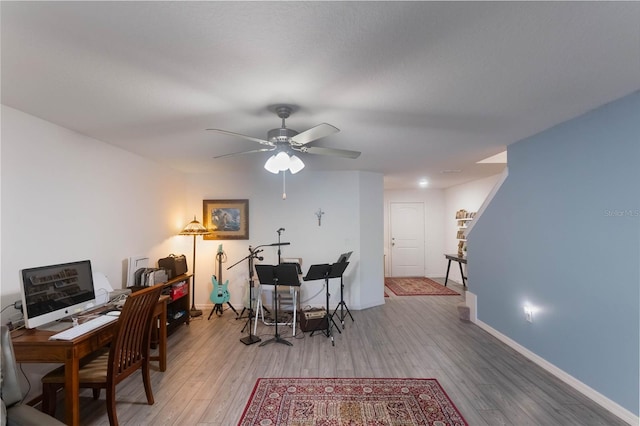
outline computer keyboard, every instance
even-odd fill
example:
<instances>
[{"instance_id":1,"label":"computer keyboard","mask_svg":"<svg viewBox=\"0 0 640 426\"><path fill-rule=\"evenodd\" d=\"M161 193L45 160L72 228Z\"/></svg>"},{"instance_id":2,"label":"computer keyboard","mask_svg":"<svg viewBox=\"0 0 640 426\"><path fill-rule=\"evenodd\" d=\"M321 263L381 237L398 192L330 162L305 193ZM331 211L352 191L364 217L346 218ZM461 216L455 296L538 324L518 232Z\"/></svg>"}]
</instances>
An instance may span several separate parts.
<instances>
[{"instance_id":1,"label":"computer keyboard","mask_svg":"<svg viewBox=\"0 0 640 426\"><path fill-rule=\"evenodd\" d=\"M118 316L112 316L102 315L97 317L76 326L63 331L53 335L49 337L49 340L72 340L97 328L107 324L118 319Z\"/></svg>"}]
</instances>

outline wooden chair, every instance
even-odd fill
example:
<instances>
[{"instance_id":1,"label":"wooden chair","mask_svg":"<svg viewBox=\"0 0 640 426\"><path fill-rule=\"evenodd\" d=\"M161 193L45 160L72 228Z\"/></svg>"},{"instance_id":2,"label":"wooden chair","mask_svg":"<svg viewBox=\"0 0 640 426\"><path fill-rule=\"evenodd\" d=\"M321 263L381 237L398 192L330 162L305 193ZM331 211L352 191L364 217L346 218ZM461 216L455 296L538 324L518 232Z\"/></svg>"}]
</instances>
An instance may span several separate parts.
<instances>
[{"instance_id":1,"label":"wooden chair","mask_svg":"<svg viewBox=\"0 0 640 426\"><path fill-rule=\"evenodd\" d=\"M148 404L154 404L150 378L149 363L151 324L153 309L159 298L162 286L158 285L146 288L128 296L116 324L116 331L109 347L102 350L82 361L79 372L80 388L93 388L93 398L97 399L102 388L106 389L106 399L109 422L113 426L118 426L115 404L116 385L141 368L142 376ZM43 391L42 411L50 415L55 415L57 391L64 387L65 379L64 365L45 375L42 379Z\"/></svg>"}]
</instances>

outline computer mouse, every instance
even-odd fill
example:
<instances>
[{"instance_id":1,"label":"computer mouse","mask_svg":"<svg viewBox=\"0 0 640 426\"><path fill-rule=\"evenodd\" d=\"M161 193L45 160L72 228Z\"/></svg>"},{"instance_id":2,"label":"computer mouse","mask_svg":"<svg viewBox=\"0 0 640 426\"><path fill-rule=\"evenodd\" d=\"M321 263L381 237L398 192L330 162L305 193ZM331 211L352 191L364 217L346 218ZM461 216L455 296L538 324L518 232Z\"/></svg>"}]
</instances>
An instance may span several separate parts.
<instances>
[{"instance_id":1,"label":"computer mouse","mask_svg":"<svg viewBox=\"0 0 640 426\"><path fill-rule=\"evenodd\" d=\"M105 314L108 316L119 316L121 312L116 310L112 311L109 312Z\"/></svg>"}]
</instances>

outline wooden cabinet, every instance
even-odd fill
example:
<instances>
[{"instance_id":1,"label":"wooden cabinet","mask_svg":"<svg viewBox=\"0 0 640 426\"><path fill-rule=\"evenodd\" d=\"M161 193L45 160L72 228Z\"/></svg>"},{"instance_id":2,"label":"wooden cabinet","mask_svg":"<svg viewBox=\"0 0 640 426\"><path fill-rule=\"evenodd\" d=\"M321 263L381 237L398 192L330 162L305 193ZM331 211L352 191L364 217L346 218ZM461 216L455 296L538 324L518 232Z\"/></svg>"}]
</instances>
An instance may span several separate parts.
<instances>
[{"instance_id":1,"label":"wooden cabinet","mask_svg":"<svg viewBox=\"0 0 640 426\"><path fill-rule=\"evenodd\" d=\"M184 274L171 279L165 283L155 284L164 286L162 294L169 296L167 303L167 333L170 334L181 324L189 324L190 320L190 282L192 278L192 274ZM130 287L133 293L134 292L145 287Z\"/></svg>"},{"instance_id":2,"label":"wooden cabinet","mask_svg":"<svg viewBox=\"0 0 640 426\"><path fill-rule=\"evenodd\" d=\"M189 324L190 318L190 286L191 274L184 274L174 278L163 284L164 288L163 293L169 295L169 299L167 303L167 331L169 334L178 326L182 324Z\"/></svg>"}]
</instances>

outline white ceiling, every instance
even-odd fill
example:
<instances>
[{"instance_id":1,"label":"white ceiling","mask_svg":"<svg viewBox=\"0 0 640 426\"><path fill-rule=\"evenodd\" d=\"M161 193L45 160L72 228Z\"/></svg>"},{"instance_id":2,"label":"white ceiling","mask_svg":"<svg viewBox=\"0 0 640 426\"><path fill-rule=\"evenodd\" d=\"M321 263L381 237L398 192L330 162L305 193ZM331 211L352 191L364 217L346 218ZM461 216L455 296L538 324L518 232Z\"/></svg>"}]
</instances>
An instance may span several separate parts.
<instances>
[{"instance_id":1,"label":"white ceiling","mask_svg":"<svg viewBox=\"0 0 640 426\"><path fill-rule=\"evenodd\" d=\"M286 123L299 132L326 121L342 131L314 143L318 146L363 151L357 160L306 155L301 157L311 170L363 170L385 173L385 188L415 188L419 179L426 177L434 188L443 188L500 172L502 165L473 163L504 150L506 146L640 88L640 2L203 2L1 2L2 103L189 173L260 168L268 156L265 152L213 160L213 156L261 147L256 143L210 132L205 128L220 128L264 139L268 130L280 126L280 119L266 108L275 103L297 104L300 108ZM442 173L459 168L460 173Z\"/></svg>"}]
</instances>

